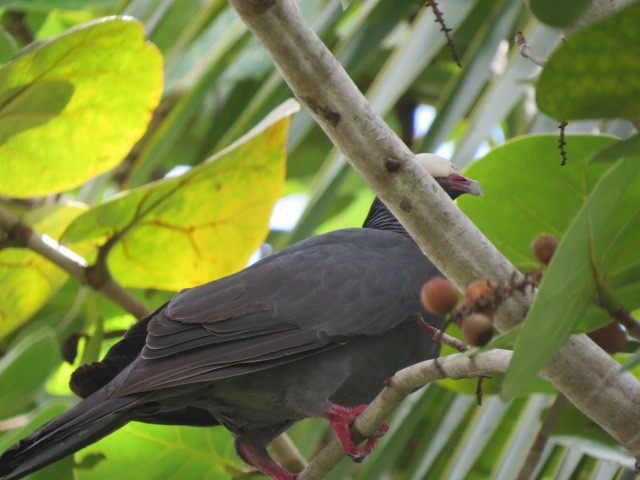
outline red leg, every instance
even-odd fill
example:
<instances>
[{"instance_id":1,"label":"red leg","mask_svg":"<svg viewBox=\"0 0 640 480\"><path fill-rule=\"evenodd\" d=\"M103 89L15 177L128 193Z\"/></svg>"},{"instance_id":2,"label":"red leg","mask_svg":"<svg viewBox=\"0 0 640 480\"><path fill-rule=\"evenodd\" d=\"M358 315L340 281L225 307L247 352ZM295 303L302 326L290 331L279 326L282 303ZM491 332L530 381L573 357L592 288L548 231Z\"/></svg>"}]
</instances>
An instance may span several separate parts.
<instances>
[{"instance_id":1,"label":"red leg","mask_svg":"<svg viewBox=\"0 0 640 480\"><path fill-rule=\"evenodd\" d=\"M354 407L348 407L336 404L330 403L325 410L324 415L329 421L338 438L345 453L349 455L356 461L362 461L372 451L380 436L384 435L388 430L389 426L386 422L381 426L377 434L372 437L368 438L366 443L362 447L358 447L354 441L350 428L356 417L366 409L367 405L361 405Z\"/></svg>"},{"instance_id":2,"label":"red leg","mask_svg":"<svg viewBox=\"0 0 640 480\"><path fill-rule=\"evenodd\" d=\"M258 446L248 442L244 442L238 438L235 443L235 447L238 454L243 460L274 480L295 480L296 476L282 467L276 462L270 458L266 450L263 446Z\"/></svg>"}]
</instances>

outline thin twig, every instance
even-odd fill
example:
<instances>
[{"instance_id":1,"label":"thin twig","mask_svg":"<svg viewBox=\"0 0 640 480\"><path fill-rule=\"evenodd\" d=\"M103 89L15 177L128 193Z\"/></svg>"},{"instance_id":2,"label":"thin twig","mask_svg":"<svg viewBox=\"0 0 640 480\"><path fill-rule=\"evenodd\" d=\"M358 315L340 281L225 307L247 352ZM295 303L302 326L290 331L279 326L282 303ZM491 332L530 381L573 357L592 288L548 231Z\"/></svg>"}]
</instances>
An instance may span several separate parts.
<instances>
[{"instance_id":1,"label":"thin twig","mask_svg":"<svg viewBox=\"0 0 640 480\"><path fill-rule=\"evenodd\" d=\"M358 416L354 422L353 429L365 438L372 436L404 399L408 395L416 389L431 382L444 378L466 378L472 376L484 375L493 372L505 372L511 359L512 352L507 350L496 350L482 352L472 358L464 354L455 354L439 359L447 373L444 377L433 359L411 366L400 371L393 376L382 391L363 413ZM296 480L312 480L324 478L327 474L344 456L339 441L333 439L298 476Z\"/></svg>"},{"instance_id":2,"label":"thin twig","mask_svg":"<svg viewBox=\"0 0 640 480\"><path fill-rule=\"evenodd\" d=\"M565 135L566 128L568 124L565 120L558 127L560 131L559 136L559 143L558 148L559 148L562 160L560 166L566 166L567 162L567 153L565 149L566 144Z\"/></svg>"},{"instance_id":3,"label":"thin twig","mask_svg":"<svg viewBox=\"0 0 640 480\"><path fill-rule=\"evenodd\" d=\"M87 273L87 261L81 256L61 245L49 236L35 231L7 210L0 206L0 228L18 241L25 247L43 256L83 283L90 286L107 297L126 311L139 318L149 315L150 311L145 305L133 296L112 278L98 284L92 282Z\"/></svg>"},{"instance_id":4,"label":"thin twig","mask_svg":"<svg viewBox=\"0 0 640 480\"><path fill-rule=\"evenodd\" d=\"M431 325L425 321L420 314L419 320L423 329L437 342L447 345L461 352L467 351L471 348L461 341L454 337L447 334L443 331Z\"/></svg>"},{"instance_id":5,"label":"thin twig","mask_svg":"<svg viewBox=\"0 0 640 480\"><path fill-rule=\"evenodd\" d=\"M526 44L526 39L521 31L518 31L515 36L515 40L517 45L518 45L521 56L530 60L537 65L543 67L547 62L547 60L535 54L531 48Z\"/></svg>"},{"instance_id":6,"label":"thin twig","mask_svg":"<svg viewBox=\"0 0 640 480\"><path fill-rule=\"evenodd\" d=\"M441 30L444 34L446 39L447 46L451 53L454 60L460 69L462 66L459 57L456 52L455 45L451 36L452 29L446 26L444 16L437 3L436 0L427 0L427 4L431 7L434 14L436 18L435 22L441 26Z\"/></svg>"}]
</instances>

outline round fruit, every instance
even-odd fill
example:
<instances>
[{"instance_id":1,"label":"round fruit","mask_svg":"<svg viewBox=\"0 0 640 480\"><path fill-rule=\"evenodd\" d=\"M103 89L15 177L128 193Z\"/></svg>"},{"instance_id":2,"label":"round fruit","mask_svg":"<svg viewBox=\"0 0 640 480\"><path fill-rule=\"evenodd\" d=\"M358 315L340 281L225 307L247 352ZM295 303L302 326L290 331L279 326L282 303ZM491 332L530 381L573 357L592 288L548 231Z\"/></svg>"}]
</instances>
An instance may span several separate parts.
<instances>
[{"instance_id":1,"label":"round fruit","mask_svg":"<svg viewBox=\"0 0 640 480\"><path fill-rule=\"evenodd\" d=\"M463 320L461 328L462 336L465 343L474 346L485 346L491 339L495 331L492 319L486 315L479 313L472 313Z\"/></svg>"},{"instance_id":2,"label":"round fruit","mask_svg":"<svg viewBox=\"0 0 640 480\"><path fill-rule=\"evenodd\" d=\"M481 298L490 298L493 294L495 287L494 283L487 279L480 279L470 284L466 290L464 296L465 301L470 303L476 301Z\"/></svg>"},{"instance_id":3,"label":"round fruit","mask_svg":"<svg viewBox=\"0 0 640 480\"><path fill-rule=\"evenodd\" d=\"M445 315L454 309L458 301L458 296L457 291L453 284L447 279L443 277L434 277L424 284L420 293L421 301L425 309L429 312L438 315Z\"/></svg>"},{"instance_id":4,"label":"round fruit","mask_svg":"<svg viewBox=\"0 0 640 480\"><path fill-rule=\"evenodd\" d=\"M554 235L548 234L543 234L534 238L531 245L531 249L534 257L543 265L548 265L558 246L558 241Z\"/></svg>"},{"instance_id":5,"label":"round fruit","mask_svg":"<svg viewBox=\"0 0 640 480\"><path fill-rule=\"evenodd\" d=\"M589 337L604 350L609 353L614 353L622 351L625 349L627 342L627 337L625 333L617 322L613 322L589 333L588 334Z\"/></svg>"}]
</instances>

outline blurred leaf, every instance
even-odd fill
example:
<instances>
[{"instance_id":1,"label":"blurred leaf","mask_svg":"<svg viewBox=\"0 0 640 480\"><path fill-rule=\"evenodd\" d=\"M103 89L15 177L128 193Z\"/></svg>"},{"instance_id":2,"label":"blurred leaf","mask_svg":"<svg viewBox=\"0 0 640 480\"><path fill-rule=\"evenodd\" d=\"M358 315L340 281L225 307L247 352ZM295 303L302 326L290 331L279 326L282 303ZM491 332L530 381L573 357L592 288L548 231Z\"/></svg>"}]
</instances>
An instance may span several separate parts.
<instances>
[{"instance_id":1,"label":"blurred leaf","mask_svg":"<svg viewBox=\"0 0 640 480\"><path fill-rule=\"evenodd\" d=\"M567 38L552 55L542 71L536 93L536 98L539 108L547 114L557 119L565 120L601 118L635 118L640 116L640 57L632 46L640 44L640 4L634 3L597 23L577 32Z\"/></svg>"},{"instance_id":2,"label":"blurred leaf","mask_svg":"<svg viewBox=\"0 0 640 480\"><path fill-rule=\"evenodd\" d=\"M7 418L13 415L24 412L33 398L42 388L44 382L60 359L57 342L54 333L50 330L41 329L30 336L21 340L18 344L9 349L8 353L0 360L0 384L2 388L0 392L0 418Z\"/></svg>"},{"instance_id":3,"label":"blurred leaf","mask_svg":"<svg viewBox=\"0 0 640 480\"><path fill-rule=\"evenodd\" d=\"M613 438L608 434L598 425L569 402L564 408L560 417L553 429L553 435L570 436L586 438L611 446L617 444Z\"/></svg>"},{"instance_id":4,"label":"blurred leaf","mask_svg":"<svg viewBox=\"0 0 640 480\"><path fill-rule=\"evenodd\" d=\"M204 101L212 86L227 69L232 65L250 38L240 20L231 12L226 12L232 15L222 15L208 31L203 35L206 45L197 45L198 57L193 54L186 55L182 62L186 64L191 61L190 70L185 76L187 80L194 78L199 79L179 99L171 109L157 129L153 131L143 144L139 155L136 159L131 171L129 181L130 185L135 187L144 184L153 168L156 167L163 154L172 147L190 126L189 121L197 110L201 108Z\"/></svg>"},{"instance_id":5,"label":"blurred leaf","mask_svg":"<svg viewBox=\"0 0 640 480\"><path fill-rule=\"evenodd\" d=\"M557 147L558 137L553 134L523 137L509 141L504 145L493 150L465 170L465 175L481 182L484 189L484 196L471 198L460 197L457 201L459 206L508 259L520 270L529 271L539 267L530 250L531 240L542 233L551 233L560 238L569 226L574 216L584 204L586 198L598 179L610 165L604 164L589 164L588 160L593 153L613 143L614 138L601 136L570 135L566 137L569 159L568 166L560 167L560 157Z\"/></svg>"},{"instance_id":6,"label":"blurred leaf","mask_svg":"<svg viewBox=\"0 0 640 480\"><path fill-rule=\"evenodd\" d=\"M25 248L5 248L0 250L0 283L3 287L0 291L0 339L12 332L28 319L48 301L64 283L68 277L67 273L40 255ZM85 210L84 206L77 204L50 204L27 212L23 217L23 221L37 231L55 239L59 237L64 229L79 215Z\"/></svg>"},{"instance_id":7,"label":"blurred leaf","mask_svg":"<svg viewBox=\"0 0 640 480\"><path fill-rule=\"evenodd\" d=\"M519 53L513 52L508 58L508 62L503 72L491 78L486 88L480 91L477 97L470 101L467 109L468 113L464 121L458 121L456 126L462 131L459 139L456 138L456 145L451 160L457 167L461 168L473 160L479 147L489 138L495 130L522 101L530 87L526 81L530 77L536 72L539 67L529 60L524 58ZM560 33L549 27L535 22L527 32L527 40L531 45L535 45L537 55L546 55L560 39ZM455 129L453 125L449 131L449 137L454 135ZM497 54L493 62L500 58ZM448 138L443 134L442 138Z\"/></svg>"},{"instance_id":8,"label":"blurred leaf","mask_svg":"<svg viewBox=\"0 0 640 480\"><path fill-rule=\"evenodd\" d=\"M0 26L0 64L2 64L9 60L15 54L17 49L17 45L15 39L11 35L4 27Z\"/></svg>"},{"instance_id":9,"label":"blurred leaf","mask_svg":"<svg viewBox=\"0 0 640 480\"><path fill-rule=\"evenodd\" d=\"M144 132L160 97L162 85L161 58L156 48L144 40L142 24L130 19L110 18L85 24L53 38L33 44L0 69L0 161L3 168L0 177L0 194L18 197L44 195L74 187L118 164Z\"/></svg>"},{"instance_id":10,"label":"blurred leaf","mask_svg":"<svg viewBox=\"0 0 640 480\"><path fill-rule=\"evenodd\" d=\"M640 135L637 134L624 140L621 140L609 146L604 148L593 157L593 161L608 160L617 160L626 156L640 155Z\"/></svg>"},{"instance_id":11,"label":"blurred leaf","mask_svg":"<svg viewBox=\"0 0 640 480\"><path fill-rule=\"evenodd\" d=\"M121 2L119 0L5 0L1 3L4 8L8 8L12 10L31 11L37 11L47 12L54 9L79 10L94 7L98 7L113 6Z\"/></svg>"},{"instance_id":12,"label":"blurred leaf","mask_svg":"<svg viewBox=\"0 0 640 480\"><path fill-rule=\"evenodd\" d=\"M25 418L25 422L17 428L4 430L0 434L0 452L4 451L12 445L20 440L51 419L65 412L69 407L68 402L58 399L47 401L28 413Z\"/></svg>"},{"instance_id":13,"label":"blurred leaf","mask_svg":"<svg viewBox=\"0 0 640 480\"><path fill-rule=\"evenodd\" d=\"M246 468L234 452L232 435L222 427L211 428L178 427L151 425L133 422L94 444L80 451L76 456L79 464L89 455L103 454L109 461L99 462L91 469L75 469L76 480L111 480L115 478L145 478L149 479L174 478L209 480L231 479L234 474Z\"/></svg>"},{"instance_id":14,"label":"blurred leaf","mask_svg":"<svg viewBox=\"0 0 640 480\"><path fill-rule=\"evenodd\" d=\"M116 241L108 257L109 270L123 285L174 290L203 283L234 272L246 265L249 256L266 236L270 211L283 188L286 138L290 115L300 107L295 101L288 101L277 109L250 132L234 144L180 177L162 180L127 192L92 209L75 221L64 234L65 241L76 242L92 239L92 243L103 243L108 236Z\"/></svg>"},{"instance_id":15,"label":"blurred leaf","mask_svg":"<svg viewBox=\"0 0 640 480\"><path fill-rule=\"evenodd\" d=\"M640 283L637 273L640 262L640 217L638 207L640 203L640 158L628 158L617 163L600 179L563 238L544 277L534 302L525 320L504 385L504 395L510 397L518 393L553 356L570 335L598 291L603 302L602 288L630 310L640 306Z\"/></svg>"},{"instance_id":16,"label":"blurred leaf","mask_svg":"<svg viewBox=\"0 0 640 480\"><path fill-rule=\"evenodd\" d=\"M564 27L572 25L582 14L590 4L592 0L565 0L561 2L554 0L529 0L529 7L536 17L542 22L555 27Z\"/></svg>"}]
</instances>

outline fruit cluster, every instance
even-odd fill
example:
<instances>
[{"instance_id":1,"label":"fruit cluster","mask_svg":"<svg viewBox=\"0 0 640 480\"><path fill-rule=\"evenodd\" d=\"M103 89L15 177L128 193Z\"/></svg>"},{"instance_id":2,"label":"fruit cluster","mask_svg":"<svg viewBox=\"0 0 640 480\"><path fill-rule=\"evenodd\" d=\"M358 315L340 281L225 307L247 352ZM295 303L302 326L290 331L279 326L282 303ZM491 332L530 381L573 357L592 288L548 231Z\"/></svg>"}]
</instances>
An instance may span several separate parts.
<instances>
[{"instance_id":1,"label":"fruit cluster","mask_svg":"<svg viewBox=\"0 0 640 480\"><path fill-rule=\"evenodd\" d=\"M502 302L516 291L524 292L527 288L534 288L538 286L542 276L541 271L536 271L526 275L522 280L514 280L508 284L502 283L497 284L487 279L477 280L467 287L462 303L458 304L458 292L451 282L443 277L435 277L423 285L421 292L421 300L424 307L428 312L438 315L450 315L450 320L455 322L461 329L463 340L468 344L474 346L482 346L487 344L495 334L494 320L495 312ZM537 236L533 241L531 247L533 255L544 267L549 263L557 247L557 239L551 234Z\"/></svg>"},{"instance_id":2,"label":"fruit cluster","mask_svg":"<svg viewBox=\"0 0 640 480\"><path fill-rule=\"evenodd\" d=\"M558 241L553 235L545 234L534 238L531 245L531 250L535 259L541 264L542 268L526 274L524 278L506 283L495 283L487 279L480 279L467 286L462 302L458 302L458 292L454 285L445 277L435 277L424 284L421 290L421 301L425 309L432 314L444 316L449 315L449 321L454 322L460 327L463 340L466 344L473 346L484 346L489 342L495 333L494 320L495 312L503 301L517 291L524 293L527 288L536 288L542 279L543 271L550 262L558 245ZM623 350L627 341L627 336L618 323L615 321L588 334L592 339L606 351L611 353Z\"/></svg>"}]
</instances>

